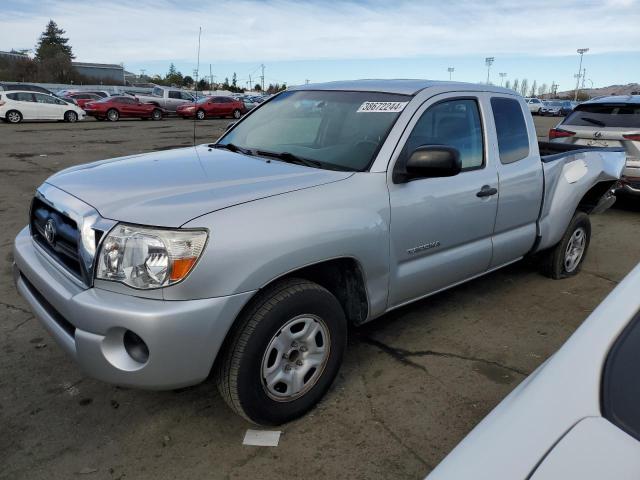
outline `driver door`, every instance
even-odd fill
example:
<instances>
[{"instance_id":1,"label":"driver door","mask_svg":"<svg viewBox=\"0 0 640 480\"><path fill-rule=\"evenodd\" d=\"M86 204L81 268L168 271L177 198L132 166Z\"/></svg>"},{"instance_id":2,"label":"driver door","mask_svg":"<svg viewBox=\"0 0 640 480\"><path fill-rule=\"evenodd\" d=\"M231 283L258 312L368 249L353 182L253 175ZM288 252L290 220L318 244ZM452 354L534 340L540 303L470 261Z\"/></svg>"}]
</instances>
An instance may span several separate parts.
<instances>
[{"instance_id":1,"label":"driver door","mask_svg":"<svg viewBox=\"0 0 640 480\"><path fill-rule=\"evenodd\" d=\"M473 93L462 97L457 93L436 96L428 100L414 115L400 141L389 168L400 168L414 149L424 145L448 145L459 150L463 168L459 174L449 177L415 179L405 183L394 183L392 172L388 172L391 215L390 249L391 278L389 307L398 306L486 272L490 265L492 254L492 236L496 219L499 187L496 167L488 161L486 133L483 128L480 93Z\"/></svg>"}]
</instances>

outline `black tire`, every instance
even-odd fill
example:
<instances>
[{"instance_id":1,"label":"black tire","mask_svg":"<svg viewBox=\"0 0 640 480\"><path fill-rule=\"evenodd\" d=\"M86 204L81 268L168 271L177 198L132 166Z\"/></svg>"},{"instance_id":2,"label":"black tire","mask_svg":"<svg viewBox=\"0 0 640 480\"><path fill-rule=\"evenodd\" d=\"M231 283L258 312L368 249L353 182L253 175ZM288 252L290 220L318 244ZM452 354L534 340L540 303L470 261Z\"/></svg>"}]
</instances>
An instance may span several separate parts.
<instances>
[{"instance_id":1,"label":"black tire","mask_svg":"<svg viewBox=\"0 0 640 480\"><path fill-rule=\"evenodd\" d=\"M242 115L242 112L239 110L237 109L233 111L233 118L238 119L240 119Z\"/></svg>"},{"instance_id":2,"label":"black tire","mask_svg":"<svg viewBox=\"0 0 640 480\"><path fill-rule=\"evenodd\" d=\"M19 123L23 120L23 116L22 115L19 111L15 110L11 110L5 113L5 121L8 123L15 124Z\"/></svg>"},{"instance_id":3,"label":"black tire","mask_svg":"<svg viewBox=\"0 0 640 480\"><path fill-rule=\"evenodd\" d=\"M154 109L152 112L152 114L151 119L155 121L162 120L162 111L159 109Z\"/></svg>"},{"instance_id":4,"label":"black tire","mask_svg":"<svg viewBox=\"0 0 640 480\"><path fill-rule=\"evenodd\" d=\"M196 113L196 118L199 120L204 120L206 116L206 114L203 109L199 109Z\"/></svg>"},{"instance_id":5,"label":"black tire","mask_svg":"<svg viewBox=\"0 0 640 480\"><path fill-rule=\"evenodd\" d=\"M543 253L542 271L545 275L554 279L560 279L570 277L575 275L579 272L587 254L590 241L591 229L590 219L586 213L582 212L576 212L573 217L564 235L559 243L554 247ZM584 241L582 251L577 261L570 261L572 257L570 255L571 249L569 248L572 238L575 243L580 230L584 236Z\"/></svg>"},{"instance_id":6,"label":"black tire","mask_svg":"<svg viewBox=\"0 0 640 480\"><path fill-rule=\"evenodd\" d=\"M279 425L299 417L314 407L328 390L339 370L346 347L347 323L341 304L329 291L317 284L303 279L290 279L278 282L257 295L238 320L237 325L230 334L220 358L216 365L216 382L222 397L234 411L251 422L262 425ZM263 368L268 356L273 339L285 332L284 327L299 316L306 318L313 317L321 320L328 333L328 350L316 377L316 369L307 369L304 382L310 372L309 384L304 386L299 394L288 399L273 399L264 382ZM292 365L295 370L293 351L278 358L278 363ZM302 351L307 351L305 347L294 346Z\"/></svg>"},{"instance_id":7,"label":"black tire","mask_svg":"<svg viewBox=\"0 0 640 480\"><path fill-rule=\"evenodd\" d=\"M119 120L120 115L117 109L109 109L106 114L106 118L110 121L115 122Z\"/></svg>"},{"instance_id":8,"label":"black tire","mask_svg":"<svg viewBox=\"0 0 640 480\"><path fill-rule=\"evenodd\" d=\"M77 122L78 118L78 116L76 112L72 111L66 111L64 115L64 121L69 123L73 123Z\"/></svg>"}]
</instances>

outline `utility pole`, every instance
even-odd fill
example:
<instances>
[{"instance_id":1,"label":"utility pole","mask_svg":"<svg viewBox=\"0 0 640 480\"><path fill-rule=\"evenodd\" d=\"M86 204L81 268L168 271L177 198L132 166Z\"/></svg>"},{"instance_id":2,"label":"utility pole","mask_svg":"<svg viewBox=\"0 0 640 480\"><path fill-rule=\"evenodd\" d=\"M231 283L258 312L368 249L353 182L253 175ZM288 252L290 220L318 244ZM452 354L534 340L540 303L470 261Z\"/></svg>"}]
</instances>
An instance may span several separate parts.
<instances>
[{"instance_id":1,"label":"utility pole","mask_svg":"<svg viewBox=\"0 0 640 480\"><path fill-rule=\"evenodd\" d=\"M508 74L504 72L500 72L499 75L501 77L501 81L500 86L502 87L503 85L504 77L508 76L506 75Z\"/></svg>"},{"instance_id":2,"label":"utility pole","mask_svg":"<svg viewBox=\"0 0 640 480\"><path fill-rule=\"evenodd\" d=\"M212 68L212 64L210 64L210 76L209 74L210 79L209 83L210 87L210 90L213 90L213 81Z\"/></svg>"},{"instance_id":3,"label":"utility pole","mask_svg":"<svg viewBox=\"0 0 640 480\"><path fill-rule=\"evenodd\" d=\"M262 92L264 92L264 75L265 65L263 64L260 65L261 71L261 84Z\"/></svg>"},{"instance_id":4,"label":"utility pole","mask_svg":"<svg viewBox=\"0 0 640 480\"><path fill-rule=\"evenodd\" d=\"M584 53L588 52L590 48L580 48L576 50L578 51L577 52L580 56L580 61L579 66L578 73L576 76L577 79L575 92L574 97L574 101L577 101L578 93L578 91L580 87L580 80L582 69L582 62Z\"/></svg>"},{"instance_id":5,"label":"utility pole","mask_svg":"<svg viewBox=\"0 0 640 480\"><path fill-rule=\"evenodd\" d=\"M494 57L486 57L485 60L485 64L487 67L487 86L490 82L490 69L495 59Z\"/></svg>"},{"instance_id":6,"label":"utility pole","mask_svg":"<svg viewBox=\"0 0 640 480\"><path fill-rule=\"evenodd\" d=\"M558 84L555 84L555 81L552 81L551 90L552 99L553 98L555 98L557 94Z\"/></svg>"},{"instance_id":7,"label":"utility pole","mask_svg":"<svg viewBox=\"0 0 640 480\"><path fill-rule=\"evenodd\" d=\"M305 79L305 83L307 86L310 82L310 80L309 79Z\"/></svg>"},{"instance_id":8,"label":"utility pole","mask_svg":"<svg viewBox=\"0 0 640 480\"><path fill-rule=\"evenodd\" d=\"M453 67L448 67L447 71L448 71L449 75L449 79L451 82L452 78L452 75L455 70L455 68Z\"/></svg>"},{"instance_id":9,"label":"utility pole","mask_svg":"<svg viewBox=\"0 0 640 480\"><path fill-rule=\"evenodd\" d=\"M144 77L146 70L147 69L140 69L140 78L142 79Z\"/></svg>"}]
</instances>

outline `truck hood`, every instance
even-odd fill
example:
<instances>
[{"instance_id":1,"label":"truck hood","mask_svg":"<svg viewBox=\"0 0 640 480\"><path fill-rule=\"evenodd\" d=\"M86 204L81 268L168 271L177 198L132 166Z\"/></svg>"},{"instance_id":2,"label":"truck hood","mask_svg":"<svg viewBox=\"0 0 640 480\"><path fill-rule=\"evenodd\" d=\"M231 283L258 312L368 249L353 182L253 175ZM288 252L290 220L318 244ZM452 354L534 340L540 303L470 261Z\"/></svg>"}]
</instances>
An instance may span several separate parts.
<instances>
[{"instance_id":1,"label":"truck hood","mask_svg":"<svg viewBox=\"0 0 640 480\"><path fill-rule=\"evenodd\" d=\"M210 149L205 145L190 147L123 157L86 164L66 169L50 177L46 182L86 202L98 211L102 217L114 220L152 226L178 227L196 217L218 210L259 199L342 180L352 176L351 172L329 171L234 153L226 150Z\"/></svg>"}]
</instances>

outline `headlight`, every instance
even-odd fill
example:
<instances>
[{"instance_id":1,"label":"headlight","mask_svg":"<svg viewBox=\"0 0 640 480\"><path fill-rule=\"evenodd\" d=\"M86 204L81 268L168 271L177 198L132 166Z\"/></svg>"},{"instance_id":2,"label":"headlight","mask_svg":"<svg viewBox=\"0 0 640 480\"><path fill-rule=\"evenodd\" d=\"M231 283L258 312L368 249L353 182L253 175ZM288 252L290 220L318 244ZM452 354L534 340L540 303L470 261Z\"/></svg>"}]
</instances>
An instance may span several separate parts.
<instances>
[{"instance_id":1,"label":"headlight","mask_svg":"<svg viewBox=\"0 0 640 480\"><path fill-rule=\"evenodd\" d=\"M123 224L118 224L109 233L102 243L98 258L96 273L97 279L121 282L135 288L144 289L156 288L171 285L184 279L193 268L201 254L207 239L207 232L202 230L173 230L153 229Z\"/></svg>"}]
</instances>

